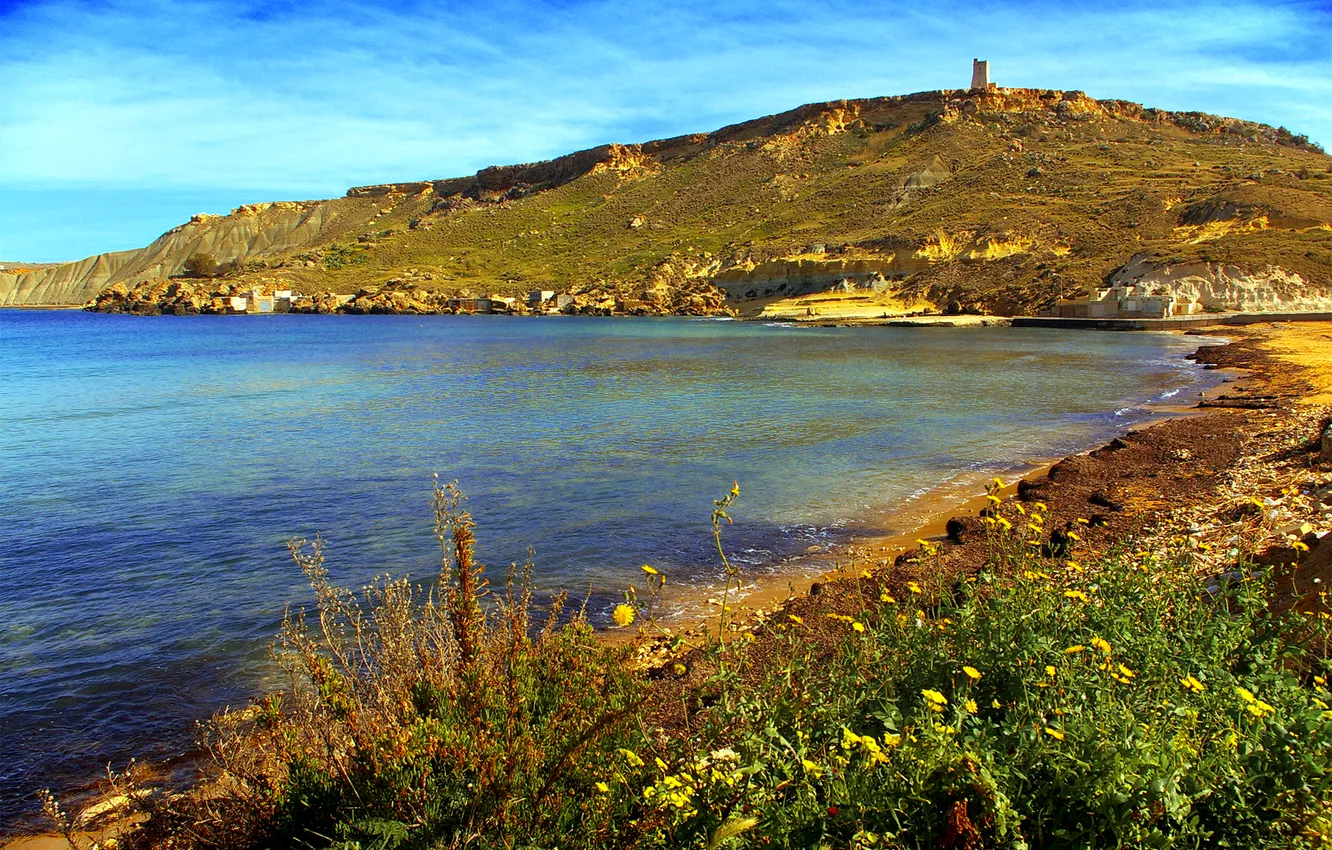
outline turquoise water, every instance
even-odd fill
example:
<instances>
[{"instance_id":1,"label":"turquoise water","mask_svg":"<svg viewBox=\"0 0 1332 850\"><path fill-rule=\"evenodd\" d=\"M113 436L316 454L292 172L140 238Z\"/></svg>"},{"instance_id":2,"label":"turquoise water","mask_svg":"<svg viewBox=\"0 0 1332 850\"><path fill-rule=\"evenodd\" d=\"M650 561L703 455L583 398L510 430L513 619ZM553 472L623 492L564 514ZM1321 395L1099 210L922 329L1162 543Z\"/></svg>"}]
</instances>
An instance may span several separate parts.
<instances>
[{"instance_id":1,"label":"turquoise water","mask_svg":"<svg viewBox=\"0 0 1332 850\"><path fill-rule=\"evenodd\" d=\"M316 316L153 318L0 310L0 754L0 826L30 804L33 789L85 779L111 761L164 757L189 746L192 720L249 697L267 676L266 651L285 604L308 598L284 542L323 533L334 578L357 586L383 570L426 577L435 572L429 508L431 473L461 482L479 526L479 555L493 566L522 560L532 545L542 586L592 593L592 614L601 618L640 563L653 563L680 582L708 585L718 573L707 530L711 501L738 479L744 492L726 541L749 571L772 571L809 548L905 524L920 493L941 487L964 488L1023 459L1042 459L1090 447L1148 416L1151 403L1187 400L1214 379L1183 359L1200 341L1176 336L1005 329L794 328L718 321Z\"/></svg>"}]
</instances>

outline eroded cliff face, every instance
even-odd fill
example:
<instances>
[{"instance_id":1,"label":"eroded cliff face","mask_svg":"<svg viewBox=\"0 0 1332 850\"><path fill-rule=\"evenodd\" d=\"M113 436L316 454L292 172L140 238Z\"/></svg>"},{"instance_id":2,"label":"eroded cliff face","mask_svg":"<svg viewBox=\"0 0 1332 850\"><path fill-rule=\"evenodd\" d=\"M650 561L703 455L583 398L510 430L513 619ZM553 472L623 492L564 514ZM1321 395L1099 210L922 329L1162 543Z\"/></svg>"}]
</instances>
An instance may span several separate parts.
<instances>
[{"instance_id":1,"label":"eroded cliff face","mask_svg":"<svg viewBox=\"0 0 1332 850\"><path fill-rule=\"evenodd\" d=\"M1144 257L1136 257L1109 277L1108 283L1113 286L1137 285L1144 293L1173 295L1177 301L1200 304L1205 310L1267 313L1278 312L1332 311L1332 293L1312 285L1301 276L1273 265L1251 266L1204 262L1171 264L1156 263Z\"/></svg>"},{"instance_id":2,"label":"eroded cliff face","mask_svg":"<svg viewBox=\"0 0 1332 850\"><path fill-rule=\"evenodd\" d=\"M887 281L902 278L928 267L930 260L916 252L889 253L878 256L843 256L811 254L775 258L761 262L748 261L718 271L712 279L714 284L727 293L728 298L737 300L795 296L832 290L840 286L859 288L883 288Z\"/></svg>"},{"instance_id":3,"label":"eroded cliff face","mask_svg":"<svg viewBox=\"0 0 1332 850\"><path fill-rule=\"evenodd\" d=\"M166 233L145 248L97 255L80 261L20 274L0 273L0 305L77 305L89 302L102 290L115 283L133 284L180 274L186 260L195 253L208 253L220 262L276 255L303 248L330 232L349 210L339 210L327 202L280 202L242 206L226 216L200 215Z\"/></svg>"}]
</instances>

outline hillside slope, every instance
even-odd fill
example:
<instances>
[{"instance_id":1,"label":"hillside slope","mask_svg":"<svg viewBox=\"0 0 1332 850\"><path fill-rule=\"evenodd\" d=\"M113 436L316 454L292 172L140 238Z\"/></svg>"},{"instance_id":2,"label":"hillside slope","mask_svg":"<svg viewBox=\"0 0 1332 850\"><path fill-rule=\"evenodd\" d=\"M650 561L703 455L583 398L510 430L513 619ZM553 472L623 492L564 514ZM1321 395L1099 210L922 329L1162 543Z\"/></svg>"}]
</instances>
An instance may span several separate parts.
<instances>
[{"instance_id":1,"label":"hillside slope","mask_svg":"<svg viewBox=\"0 0 1332 850\"><path fill-rule=\"evenodd\" d=\"M1332 159L1283 129L1197 113L1164 112L1121 101L1097 101L1077 92L1000 89L980 92L949 91L812 105L718 130L637 145L607 145L538 164L487 168L471 177L355 188L339 200L247 206L222 217L199 216L144 248L16 274L0 273L0 304L79 304L108 286L177 275L191 252L208 252L224 263L239 261L230 283L346 293L395 281L451 292L516 294L537 288L646 296L686 283L712 283L750 312L837 286L850 287L889 310L943 305L1008 313L1032 311L1112 278L1170 279L1186 268L1192 286L1267 287L1252 302L1321 307L1332 303Z\"/></svg>"}]
</instances>

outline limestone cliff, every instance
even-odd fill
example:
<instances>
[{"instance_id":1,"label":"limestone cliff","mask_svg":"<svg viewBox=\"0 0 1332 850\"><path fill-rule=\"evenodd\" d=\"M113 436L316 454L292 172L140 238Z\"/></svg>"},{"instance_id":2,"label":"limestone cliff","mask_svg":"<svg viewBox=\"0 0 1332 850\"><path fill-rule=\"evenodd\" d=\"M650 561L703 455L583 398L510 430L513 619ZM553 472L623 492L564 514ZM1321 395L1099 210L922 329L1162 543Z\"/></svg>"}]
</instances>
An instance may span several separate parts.
<instances>
[{"instance_id":1,"label":"limestone cliff","mask_svg":"<svg viewBox=\"0 0 1332 850\"><path fill-rule=\"evenodd\" d=\"M1182 302L1199 304L1206 310L1235 310L1247 312L1277 312L1332 311L1332 292L1313 286L1299 275L1271 265L1248 267L1227 264L1199 262L1161 265L1139 255L1115 272L1107 281L1114 286L1136 286L1145 293L1169 295Z\"/></svg>"}]
</instances>

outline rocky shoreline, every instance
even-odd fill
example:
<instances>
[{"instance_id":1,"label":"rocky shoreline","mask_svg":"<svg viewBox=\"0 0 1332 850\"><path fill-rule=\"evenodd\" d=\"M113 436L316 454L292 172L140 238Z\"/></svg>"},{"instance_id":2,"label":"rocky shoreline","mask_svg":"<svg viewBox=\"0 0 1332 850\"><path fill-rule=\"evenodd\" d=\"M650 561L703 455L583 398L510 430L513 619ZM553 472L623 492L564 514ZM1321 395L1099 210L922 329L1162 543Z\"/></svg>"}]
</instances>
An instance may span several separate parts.
<instances>
[{"instance_id":1,"label":"rocky shoreline","mask_svg":"<svg viewBox=\"0 0 1332 850\"><path fill-rule=\"evenodd\" d=\"M674 316L736 317L736 311L726 306L724 292L698 281L690 285L659 285L631 295L605 284L576 287L570 292L539 291L519 296L494 294L477 297L466 291L448 293L427 287L414 280L393 279L374 289L360 289L348 295L326 291L308 295L211 279L176 278L147 280L131 288L123 283L112 284L82 308L87 311L112 314L197 316L263 312L274 313L376 315L446 315L479 313L509 315ZM269 308L260 310L240 305L262 299L273 299Z\"/></svg>"},{"instance_id":2,"label":"rocky shoreline","mask_svg":"<svg viewBox=\"0 0 1332 850\"><path fill-rule=\"evenodd\" d=\"M1216 396L1197 405L1198 415L1169 420L1130 431L1089 452L1070 456L1007 486L1001 495L1026 506L1039 501L1048 507L1046 546L1084 558L1128 542L1149 552L1188 545L1200 565L1199 584L1204 587L1235 570L1241 558L1278 568L1277 579L1286 589L1276 600L1281 607L1331 612L1319 591L1332 577L1332 438L1324 454L1322 437L1332 426L1332 323L1228 328L1229 344L1203 346L1192 357L1207 367L1232 371L1235 376ZM978 497L907 533L855 541L819 579L759 587L740 602L732 628L755 636L754 651L762 655L766 625L778 613L803 617L815 640L841 638L835 616L861 609L868 594L885 584L907 599L913 583L943 586L975 574L987 560L988 546L981 521L986 503ZM690 720L678 712L678 697L693 685L666 676L657 682L659 704L682 726ZM669 639L651 639L640 647L645 664L663 663L672 656ZM924 539L935 552L926 558L919 541ZM707 626L689 628L685 635L702 635Z\"/></svg>"}]
</instances>

